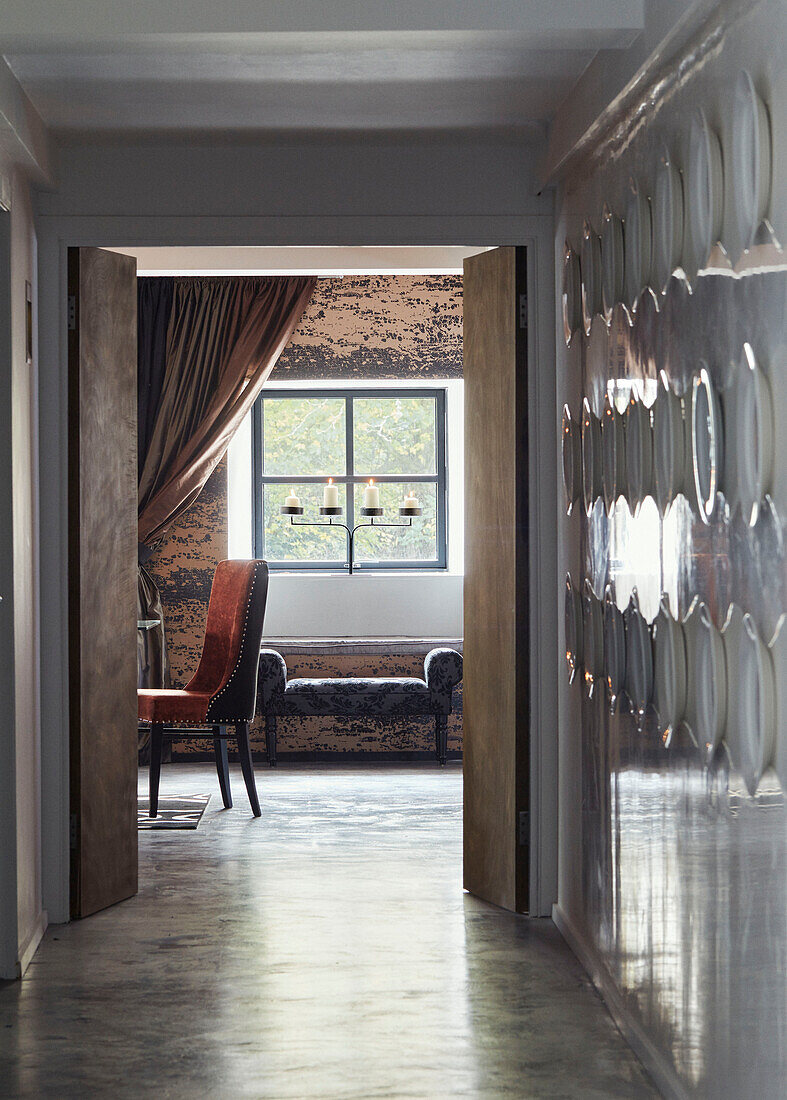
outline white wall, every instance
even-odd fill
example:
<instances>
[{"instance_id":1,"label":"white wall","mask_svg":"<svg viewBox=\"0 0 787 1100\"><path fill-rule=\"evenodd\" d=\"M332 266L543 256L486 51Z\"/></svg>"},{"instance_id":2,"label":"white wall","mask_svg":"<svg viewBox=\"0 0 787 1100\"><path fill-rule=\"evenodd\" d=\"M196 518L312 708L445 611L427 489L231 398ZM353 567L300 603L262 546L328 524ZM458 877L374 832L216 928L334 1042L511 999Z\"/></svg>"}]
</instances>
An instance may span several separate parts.
<instances>
[{"instance_id":1,"label":"white wall","mask_svg":"<svg viewBox=\"0 0 787 1100\"><path fill-rule=\"evenodd\" d=\"M429 138L383 136L352 138L342 135L223 143L196 138L96 139L63 139L56 151L58 190L38 193L37 209L44 215L127 217L134 214L158 219L150 244L210 244L201 233L195 240L175 239L161 219L182 218L188 215L296 218L281 244L378 244L345 233L335 221L332 233L325 233L334 218L368 216L405 219L406 232L381 244L426 244L414 230L424 217L456 215L495 217L551 213L551 195L537 195L537 166L542 148L499 137L460 138L436 135ZM483 244L483 239L433 243ZM281 243L249 239L242 243Z\"/></svg>"},{"instance_id":2,"label":"white wall","mask_svg":"<svg viewBox=\"0 0 787 1100\"><path fill-rule=\"evenodd\" d=\"M32 362L27 361L26 313L28 293L35 304L37 287L36 240L29 190L20 172L13 176L11 256L12 276L12 356L14 376L12 402L13 436L13 490L15 677L15 710L16 740L18 941L21 962L24 967L43 932L44 921L41 910L40 859L40 782L38 545L37 341L34 336Z\"/></svg>"},{"instance_id":3,"label":"white wall","mask_svg":"<svg viewBox=\"0 0 787 1100\"><path fill-rule=\"evenodd\" d=\"M424 573L399 576L395 574L316 575L273 572L270 578L265 630L265 639L392 639L403 638L448 640L462 639L463 634L462 605L463 577L442 573Z\"/></svg>"},{"instance_id":4,"label":"white wall","mask_svg":"<svg viewBox=\"0 0 787 1100\"><path fill-rule=\"evenodd\" d=\"M0 741L0 862L0 978L15 977L17 958L16 863L15 718L14 606L13 601L13 533L11 520L13 515L12 474L12 383L13 377L11 347L11 217L5 210L0 210L0 514L5 519L0 528L0 682L0 709L5 732ZM10 176L6 194L10 203Z\"/></svg>"},{"instance_id":5,"label":"white wall","mask_svg":"<svg viewBox=\"0 0 787 1100\"><path fill-rule=\"evenodd\" d=\"M26 322L27 286L35 302L36 278L36 241L28 185L20 170L9 170L10 188L9 249L10 305L10 359L2 361L4 414L9 417L2 454L3 507L5 548L0 610L0 640L5 668L2 678L5 763L1 795L6 817L3 828L4 859L0 873L3 896L0 977L16 977L24 970L43 933L46 921L41 905L40 750L39 701L37 435L37 372L35 346L32 364L27 361Z\"/></svg>"}]
</instances>

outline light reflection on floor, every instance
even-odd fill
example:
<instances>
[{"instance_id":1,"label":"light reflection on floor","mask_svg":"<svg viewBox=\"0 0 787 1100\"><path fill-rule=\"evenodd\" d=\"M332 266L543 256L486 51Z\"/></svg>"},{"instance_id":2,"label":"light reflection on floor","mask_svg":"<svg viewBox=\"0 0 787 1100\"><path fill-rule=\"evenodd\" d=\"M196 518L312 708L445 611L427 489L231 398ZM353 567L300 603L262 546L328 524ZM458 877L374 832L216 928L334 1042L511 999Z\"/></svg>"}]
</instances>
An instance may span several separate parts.
<instances>
[{"instance_id":1,"label":"light reflection on floor","mask_svg":"<svg viewBox=\"0 0 787 1100\"><path fill-rule=\"evenodd\" d=\"M221 810L213 768L177 764L162 769L162 794L213 793L198 831L140 833L140 895L82 922L50 930L23 983L0 989L0 1093L3 1099L166 1096L175 1100L203 1097L363 1100L374 1098L645 1098L656 1094L551 921L530 921L476 900L462 891L462 781L460 767L287 766L257 769L262 818L252 819L237 769L232 768L236 808Z\"/></svg>"}]
</instances>

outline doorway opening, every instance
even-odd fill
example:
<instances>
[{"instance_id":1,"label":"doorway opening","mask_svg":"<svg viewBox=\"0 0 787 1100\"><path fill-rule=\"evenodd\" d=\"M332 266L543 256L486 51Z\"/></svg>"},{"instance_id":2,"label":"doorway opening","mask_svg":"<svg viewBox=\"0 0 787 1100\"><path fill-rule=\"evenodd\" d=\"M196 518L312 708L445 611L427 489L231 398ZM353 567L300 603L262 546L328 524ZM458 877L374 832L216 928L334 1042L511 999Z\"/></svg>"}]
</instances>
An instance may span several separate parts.
<instances>
[{"instance_id":1,"label":"doorway opening","mask_svg":"<svg viewBox=\"0 0 787 1100\"><path fill-rule=\"evenodd\" d=\"M394 567L390 561L383 560L375 562L373 553L368 549L364 551L362 568L351 578L343 570L331 577L330 562L308 561L280 562L281 568L272 574L271 593L279 580L283 592L285 585L295 586L323 586L323 595L318 599L302 598L303 612L299 617L309 622L311 633L305 637L294 633L290 625L287 634L279 630L270 640L279 643L280 649L283 643L289 644L293 650L292 656L313 671L315 659L328 659L335 662L341 657L346 659L344 668L340 669L347 676L350 671L358 671L358 658L371 659L367 663L380 669L380 652L358 652L365 644L367 648L374 642L384 645L388 649L387 658L394 658L403 665L406 661L423 660L423 647L434 641L452 642L461 646L462 636L459 630L429 632L425 629L414 632L405 628L391 638L392 630L379 628L373 631L374 636L353 636L347 625L339 632L315 636L315 616L320 604L334 604L334 621L343 613L351 612L357 623L372 608L378 612L386 607L399 614L399 622L403 621L403 608L412 608L420 617L420 624L424 623L428 615L430 601L429 590L439 580L445 583L443 598L435 599L432 595L431 603L443 617L441 622L445 623L451 611L450 599L446 598L450 591L448 585L453 585L453 591L460 594L458 604L461 624L461 574L456 568L457 559L461 563L461 524L456 524L456 517L461 514L462 501L461 493L457 494L457 487L462 488L461 463L462 432L451 432L450 420L447 414L453 405L455 414L457 409L461 409L461 379L436 377L430 380L427 387L422 378L407 380L409 384L396 382L398 393L391 394L391 378L361 379L354 377L342 379L331 378L328 385L325 379L295 378L279 382L272 375L264 388L261 396L263 405L266 399L280 407L289 400L296 413L295 420L302 419L304 402L315 400L325 403L343 402L345 411L345 438L347 437L346 426L348 401L358 399L377 410L377 420L373 424L379 437L380 406L382 402L392 402L400 407L406 406L406 402L432 402L434 409L440 409L440 415L444 416L445 436L441 453L439 432L435 432L435 453L437 462L443 461L447 468L415 474L410 469L392 468L393 472L384 472L379 480L380 489L393 484L406 495L415 492L414 485L407 483L408 478L419 477L429 479L427 492L435 493L435 506L432 510L433 522L433 531L430 535L437 549L435 553L442 570L433 568L436 562L425 553L424 558L430 568L425 569ZM263 537L279 538L279 546L287 545L282 541L289 533L276 528L275 523L281 519L271 506L266 513L265 493L269 483L258 486L252 485L252 492L247 495L248 482L255 480L255 462L259 457L259 437L255 442L254 415L243 430L239 429L225 464L224 481L217 495L224 494L224 500L218 504L218 512L222 512L226 518L225 555L229 554L230 538L233 542L233 553L240 552L234 548L241 546L251 527L251 550L253 554L257 552L259 533L262 527ZM524 254L517 260L514 249L509 249L510 257L511 282L500 281L502 292L510 297L505 306L511 335L513 391L514 399L506 413L510 411L513 425L523 413L523 406L516 403L516 379L518 375L527 386L527 373L517 369L516 357L526 345L526 329L524 325L525 337L516 332L524 316L517 287L517 273L524 276L527 270ZM521 840L524 832L521 819L520 797L517 793L512 804L506 801L505 808L508 819L504 824L505 834L502 838L502 846L509 854L504 861L505 867L502 874L508 875L512 867L516 868L519 861L524 860L526 865L529 844ZM478 813L478 800L473 803L473 812L476 816L470 835L476 853L483 852L484 844L495 843L495 831L500 825L496 822L490 823L488 814ZM513 509L511 521L514 526L522 521L522 508L527 502L527 470L514 461L514 476L511 486ZM417 729L414 748L412 739L407 747L390 749L377 747L380 760L386 759L387 752L389 762L401 763L405 759L418 759L419 752L426 755L430 750L419 746ZM235 266L229 274L226 268L219 273L215 268L200 268L196 270L192 267L186 278L205 280L238 276L239 269ZM350 479L361 476L357 467L352 469L347 465L342 476L346 479L343 483L345 494L351 486L354 493L366 491ZM162 278L161 271L166 269L170 274L174 270L183 270L179 263L173 266L171 262L168 267L141 268L142 278ZM311 760L316 760L320 750L312 748L302 740L300 746L285 748L284 752L311 754ZM510 893L510 908L527 909L526 894L521 891L515 895ZM181 742L174 751L191 754L194 762L199 761L199 750ZM363 749L347 749L346 744L339 748L321 750L327 754L334 752L352 758L353 751L363 753ZM369 586L383 580L384 586L391 585L393 590L399 585L399 592L386 597L383 586L374 593ZM409 273L410 278L429 276L433 279L457 273L451 272L425 272ZM357 281L360 275L373 276L377 279L396 277L387 273L367 272L355 273L350 277ZM483 765L474 782L477 786L492 780L496 782L496 777L483 774ZM342 284L345 280L332 273L328 276L323 272L324 291L329 282ZM336 590L339 594L331 597L327 592L326 586L338 580L345 586ZM260 269L243 268L243 277L260 278ZM488 306L481 295L476 295L479 305L478 314L481 319ZM402 594L405 581L414 585L414 595L409 598ZM446 499L443 503L444 513L441 531L439 493L445 492ZM292 620L293 598L279 600L289 610L289 620ZM362 416L356 419L361 433L370 434ZM303 739L304 722L300 721L292 724ZM477 833L486 829L488 834L482 844L478 844ZM188 569L183 563L176 571L181 581ZM519 880L527 883L529 872L518 870ZM292 472L280 475L288 481L298 474L294 467ZM337 641L343 642L349 651L337 653ZM255 414L260 421L265 411L258 404ZM523 767L527 760L527 754L520 751L519 762ZM412 648L412 643L420 643L422 650L416 654ZM261 735L258 739L258 752L263 755L263 743ZM513 727L515 738L517 729L526 728L526 720L524 726L515 722ZM451 535L451 524L452 518L459 535ZM357 439L353 437L350 445L354 452L357 448ZM489 715L484 715L481 725L489 726ZM452 489L459 502L449 503ZM458 739L454 738L455 747L453 751L456 756L459 752ZM483 360L489 359L489 348L482 351ZM347 582L357 585L355 592L347 589ZM465 250L478 255L484 251L476 248ZM526 783L516 788L527 795ZM181 563L189 561L190 555L186 550ZM247 506L246 512L238 502L245 498ZM512 567L517 567L516 552L511 559ZM145 249L132 249L125 251L141 254ZM276 604L272 601L268 609L276 613ZM471 850L466 833L465 852ZM403 417L403 430L407 430L407 417ZM194 597L194 593L185 592L186 600ZM275 430L272 434L269 423L268 439L273 434L275 443ZM409 559L405 559L404 566L413 565ZM413 450L412 445L403 449L408 453ZM393 543L389 541L386 546L389 553ZM414 723L408 723L408 737ZM320 730L312 743L319 742ZM297 257L301 261L297 269L302 271L302 257ZM315 381L320 387L319 391L314 392ZM324 652L319 652L319 642L324 646ZM319 588L313 587L309 590L315 594ZM171 257L178 249L168 250ZM483 754L477 754L477 761L482 760ZM111 251L125 252L122 247ZM368 408L363 408L363 414L368 415ZM522 561L520 556L518 568L522 568ZM313 479L320 475L306 475ZM209 542L211 538L207 537L201 541ZM279 607L280 621L284 621ZM506 751L515 746L513 741ZM288 490L298 486L287 485ZM321 310L323 321L326 311ZM266 396L266 386L271 395ZM428 485L425 480L418 485ZM268 623L278 621L273 617ZM357 284L354 292L357 300ZM456 423L462 424L461 416ZM266 269L265 274L270 274L270 269ZM257 498L254 493L260 488ZM512 575L511 584L516 583ZM199 639L200 630L195 632ZM275 415L272 422L275 429ZM324 734L325 725L323 721L322 728ZM449 749L452 742L449 735ZM210 492L205 499L210 500ZM481 381L482 389L486 383ZM247 253L254 250L242 250ZM368 347L369 337L365 341ZM341 393L336 392L342 386ZM399 273L399 278L406 277ZM243 444L244 435L247 442ZM526 488L523 494L522 485ZM368 532L375 535L379 532ZM353 642L357 648L353 650Z\"/></svg>"}]
</instances>

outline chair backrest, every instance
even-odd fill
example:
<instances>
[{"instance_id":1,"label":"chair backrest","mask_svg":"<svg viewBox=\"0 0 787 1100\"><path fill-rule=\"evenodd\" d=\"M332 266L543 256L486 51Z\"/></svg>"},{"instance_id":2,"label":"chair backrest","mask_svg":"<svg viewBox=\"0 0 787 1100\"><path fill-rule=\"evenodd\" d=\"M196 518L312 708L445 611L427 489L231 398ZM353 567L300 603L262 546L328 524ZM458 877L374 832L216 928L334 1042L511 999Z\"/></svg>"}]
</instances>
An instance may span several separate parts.
<instances>
[{"instance_id":1,"label":"chair backrest","mask_svg":"<svg viewBox=\"0 0 787 1100\"><path fill-rule=\"evenodd\" d=\"M206 718L212 722L251 721L255 711L258 665L268 587L268 568L266 562L258 560L232 560L219 562L214 578L209 603L204 645L198 669L187 686L187 690L209 693L211 697Z\"/></svg>"}]
</instances>

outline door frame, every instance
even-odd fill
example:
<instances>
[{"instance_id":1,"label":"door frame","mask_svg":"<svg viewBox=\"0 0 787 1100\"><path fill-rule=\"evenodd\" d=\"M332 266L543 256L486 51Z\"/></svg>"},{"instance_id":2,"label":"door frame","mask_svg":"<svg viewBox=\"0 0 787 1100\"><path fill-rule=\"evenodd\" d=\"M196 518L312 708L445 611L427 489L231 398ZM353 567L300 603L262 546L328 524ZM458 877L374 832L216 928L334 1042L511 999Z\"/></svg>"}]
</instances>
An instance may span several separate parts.
<instances>
[{"instance_id":1,"label":"door frame","mask_svg":"<svg viewBox=\"0 0 787 1100\"><path fill-rule=\"evenodd\" d=\"M552 215L314 217L310 218L191 216L178 217L37 215L39 281L40 568L41 572L42 875L43 903L52 924L69 920L68 554L67 437L67 251L69 247L213 246L428 245L526 245L528 258L529 468L531 515L530 605L531 665L531 754L530 915L549 917L557 895L557 693L559 663L556 613L558 494L557 462L558 418L555 361L554 223Z\"/></svg>"}]
</instances>

